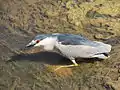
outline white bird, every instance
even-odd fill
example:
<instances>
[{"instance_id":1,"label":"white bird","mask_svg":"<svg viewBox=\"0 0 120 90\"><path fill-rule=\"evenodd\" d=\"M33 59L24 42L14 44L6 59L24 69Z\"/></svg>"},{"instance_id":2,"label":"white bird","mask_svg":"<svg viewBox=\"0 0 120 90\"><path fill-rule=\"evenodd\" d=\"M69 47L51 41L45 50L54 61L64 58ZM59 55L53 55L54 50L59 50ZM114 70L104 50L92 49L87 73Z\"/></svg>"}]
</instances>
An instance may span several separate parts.
<instances>
[{"instance_id":1,"label":"white bird","mask_svg":"<svg viewBox=\"0 0 120 90\"><path fill-rule=\"evenodd\" d=\"M106 44L102 42L88 40L88 39L80 35L68 34L63 34L55 33L53 34L41 34L36 36L30 43L25 46L28 47L37 47L44 46L44 48L46 51L50 50L54 50L54 48L57 48L62 54L64 56L68 58L72 61L74 65L68 65L71 66L78 66L78 65L75 60L75 58L93 58L106 59L110 56L108 55L111 50L112 45Z\"/></svg>"}]
</instances>

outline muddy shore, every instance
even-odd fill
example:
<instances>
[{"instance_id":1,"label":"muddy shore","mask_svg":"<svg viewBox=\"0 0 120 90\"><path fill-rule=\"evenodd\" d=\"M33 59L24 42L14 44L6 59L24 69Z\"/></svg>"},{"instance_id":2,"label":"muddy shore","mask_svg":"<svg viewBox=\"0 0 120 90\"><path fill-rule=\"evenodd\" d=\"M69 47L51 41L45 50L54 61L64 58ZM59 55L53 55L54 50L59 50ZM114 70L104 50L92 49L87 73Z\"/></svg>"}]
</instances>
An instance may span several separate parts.
<instances>
[{"instance_id":1,"label":"muddy shore","mask_svg":"<svg viewBox=\"0 0 120 90\"><path fill-rule=\"evenodd\" d=\"M120 44L120 14L119 10L120 6L120 1L118 0L76 0L4 0L0 0L0 90L120 90ZM38 48L24 49L25 45L35 36L42 33L69 33L80 34L92 40L96 40L104 42L112 45L112 50L110 54L110 58L101 61L95 60L83 60L78 59L77 61L80 65L79 67L67 68L63 68L57 71L53 71L61 65L71 64L71 62L67 59L54 52L50 53L51 52L44 52L42 49ZM10 63L6 61L11 60Z\"/></svg>"}]
</instances>

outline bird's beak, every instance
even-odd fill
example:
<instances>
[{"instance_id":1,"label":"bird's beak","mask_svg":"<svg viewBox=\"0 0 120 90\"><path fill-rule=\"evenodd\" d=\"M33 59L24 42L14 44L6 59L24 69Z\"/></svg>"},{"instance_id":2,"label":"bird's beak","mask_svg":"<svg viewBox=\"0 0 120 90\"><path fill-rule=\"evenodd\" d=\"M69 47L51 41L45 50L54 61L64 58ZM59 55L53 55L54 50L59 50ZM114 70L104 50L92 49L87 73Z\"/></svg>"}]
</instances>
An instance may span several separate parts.
<instances>
[{"instance_id":1,"label":"bird's beak","mask_svg":"<svg viewBox=\"0 0 120 90\"><path fill-rule=\"evenodd\" d=\"M32 46L36 45L36 43L33 39L31 42L26 45L26 47L34 47Z\"/></svg>"}]
</instances>

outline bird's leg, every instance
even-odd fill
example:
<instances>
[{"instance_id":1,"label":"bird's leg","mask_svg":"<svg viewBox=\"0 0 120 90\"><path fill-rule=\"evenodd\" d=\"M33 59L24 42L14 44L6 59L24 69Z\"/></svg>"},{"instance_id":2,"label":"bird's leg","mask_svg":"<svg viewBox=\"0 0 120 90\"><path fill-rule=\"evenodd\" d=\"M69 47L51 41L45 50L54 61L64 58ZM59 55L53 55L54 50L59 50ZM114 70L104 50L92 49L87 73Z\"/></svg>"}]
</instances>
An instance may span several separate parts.
<instances>
[{"instance_id":1,"label":"bird's leg","mask_svg":"<svg viewBox=\"0 0 120 90\"><path fill-rule=\"evenodd\" d=\"M74 66L78 66L78 65L75 60L74 58L69 59L72 61Z\"/></svg>"},{"instance_id":2,"label":"bird's leg","mask_svg":"<svg viewBox=\"0 0 120 90\"><path fill-rule=\"evenodd\" d=\"M68 58L74 63L71 65L67 65L61 66L56 69L55 70L55 71L63 67L69 67L78 66L78 65L75 60L76 59L72 57Z\"/></svg>"}]
</instances>

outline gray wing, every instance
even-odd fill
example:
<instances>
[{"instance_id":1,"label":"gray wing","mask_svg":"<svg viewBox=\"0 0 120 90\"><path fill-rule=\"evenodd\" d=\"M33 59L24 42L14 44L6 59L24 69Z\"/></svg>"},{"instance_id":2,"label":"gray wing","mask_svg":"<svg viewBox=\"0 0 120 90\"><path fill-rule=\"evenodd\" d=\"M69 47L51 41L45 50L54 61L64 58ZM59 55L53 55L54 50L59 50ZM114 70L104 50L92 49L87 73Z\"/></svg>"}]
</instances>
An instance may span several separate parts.
<instances>
[{"instance_id":1,"label":"gray wing","mask_svg":"<svg viewBox=\"0 0 120 90\"><path fill-rule=\"evenodd\" d=\"M93 41L89 40L81 35L65 34L57 34L58 39L59 43L60 41L62 45L81 45L95 47L99 49L100 51L100 52L104 53L105 52L110 52L111 50L111 45L96 41Z\"/></svg>"},{"instance_id":2,"label":"gray wing","mask_svg":"<svg viewBox=\"0 0 120 90\"><path fill-rule=\"evenodd\" d=\"M66 34L57 34L58 40L60 42L64 45L77 45L81 44L88 39L86 39L86 38L80 35Z\"/></svg>"},{"instance_id":3,"label":"gray wing","mask_svg":"<svg viewBox=\"0 0 120 90\"><path fill-rule=\"evenodd\" d=\"M53 36L57 36L58 37L58 41L62 43L60 44L67 45L84 45L93 46L97 46L101 44L90 40L89 40L81 35L67 34L61 34L57 33L59 34L53 34Z\"/></svg>"}]
</instances>

